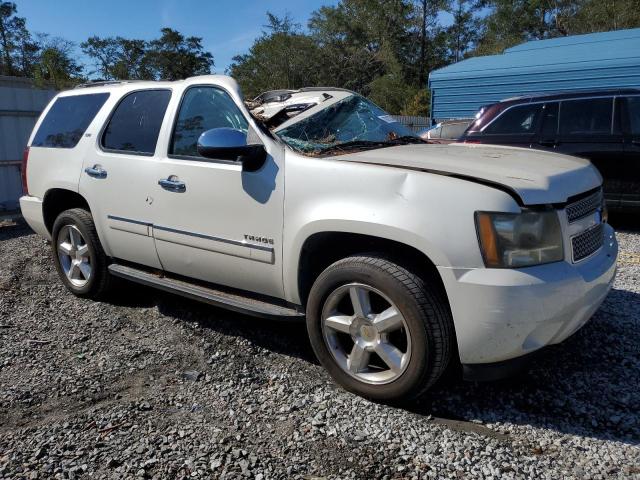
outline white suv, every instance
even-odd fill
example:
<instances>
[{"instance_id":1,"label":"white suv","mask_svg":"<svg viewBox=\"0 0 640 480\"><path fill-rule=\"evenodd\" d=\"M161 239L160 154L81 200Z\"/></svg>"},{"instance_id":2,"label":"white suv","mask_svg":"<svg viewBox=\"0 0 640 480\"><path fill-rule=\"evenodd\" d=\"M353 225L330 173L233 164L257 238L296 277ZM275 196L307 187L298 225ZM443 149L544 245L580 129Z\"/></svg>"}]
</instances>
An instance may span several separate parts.
<instances>
[{"instance_id":1,"label":"white suv","mask_svg":"<svg viewBox=\"0 0 640 480\"><path fill-rule=\"evenodd\" d=\"M101 299L117 276L231 309L267 318L306 319L310 339L317 356L336 381L349 390L375 400L391 402L416 398L428 389L450 365L462 365L465 378L490 379L508 374L533 352L565 339L585 324L608 294L616 272L617 242L603 210L600 175L586 160L515 148L473 145L428 145L364 97L338 88L280 92L245 103L235 80L224 76L203 76L175 82L111 82L60 93L45 110L36 125L25 153L25 196L21 198L22 214L35 231L51 240L54 262L66 287L76 295Z\"/></svg>"}]
</instances>

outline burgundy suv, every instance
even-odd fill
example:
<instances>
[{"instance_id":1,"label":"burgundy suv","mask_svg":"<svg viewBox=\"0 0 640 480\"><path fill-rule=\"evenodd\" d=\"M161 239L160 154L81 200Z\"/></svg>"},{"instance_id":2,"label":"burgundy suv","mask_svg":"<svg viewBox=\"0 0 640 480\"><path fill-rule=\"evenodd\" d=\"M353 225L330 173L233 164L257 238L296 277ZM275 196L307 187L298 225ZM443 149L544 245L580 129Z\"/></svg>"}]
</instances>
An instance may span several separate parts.
<instances>
[{"instance_id":1,"label":"burgundy suv","mask_svg":"<svg viewBox=\"0 0 640 480\"><path fill-rule=\"evenodd\" d=\"M589 91L520 97L506 100L482 107L459 141L471 143L496 144L538 149L582 157L590 160L598 168L604 179L604 189L608 207L612 209L640 210L640 89L624 89L626 90Z\"/></svg>"}]
</instances>

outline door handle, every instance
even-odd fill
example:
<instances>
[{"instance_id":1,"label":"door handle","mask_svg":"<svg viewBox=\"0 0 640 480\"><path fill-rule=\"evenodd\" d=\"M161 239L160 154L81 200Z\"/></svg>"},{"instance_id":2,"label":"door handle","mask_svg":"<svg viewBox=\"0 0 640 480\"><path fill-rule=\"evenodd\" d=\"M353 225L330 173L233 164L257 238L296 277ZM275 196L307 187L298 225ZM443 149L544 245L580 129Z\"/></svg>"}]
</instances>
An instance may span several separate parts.
<instances>
[{"instance_id":1,"label":"door handle","mask_svg":"<svg viewBox=\"0 0 640 480\"><path fill-rule=\"evenodd\" d=\"M635 139L630 142L634 145L640 146L640 139Z\"/></svg>"},{"instance_id":2,"label":"door handle","mask_svg":"<svg viewBox=\"0 0 640 480\"><path fill-rule=\"evenodd\" d=\"M186 184L178 179L178 177L174 175L170 175L167 179L162 179L157 182L163 188L168 191L182 193L186 191Z\"/></svg>"},{"instance_id":3,"label":"door handle","mask_svg":"<svg viewBox=\"0 0 640 480\"><path fill-rule=\"evenodd\" d=\"M98 178L102 179L107 177L107 171L103 169L100 165L94 165L93 167L89 167L85 169L85 173L94 178Z\"/></svg>"}]
</instances>

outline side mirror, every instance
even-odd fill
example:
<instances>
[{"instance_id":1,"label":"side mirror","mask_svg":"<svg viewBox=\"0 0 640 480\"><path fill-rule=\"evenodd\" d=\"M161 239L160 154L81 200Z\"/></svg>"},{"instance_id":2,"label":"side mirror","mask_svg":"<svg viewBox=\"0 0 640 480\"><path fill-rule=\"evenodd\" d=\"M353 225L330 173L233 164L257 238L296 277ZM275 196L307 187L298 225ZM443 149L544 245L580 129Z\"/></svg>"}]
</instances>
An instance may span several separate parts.
<instances>
[{"instance_id":1,"label":"side mirror","mask_svg":"<svg viewBox=\"0 0 640 480\"><path fill-rule=\"evenodd\" d=\"M247 144L247 134L241 130L225 127L208 130L202 133L197 142L197 149L199 154L206 158L230 160L242 163L245 170L254 171L261 167L266 158L266 152L263 145L259 144Z\"/></svg>"}]
</instances>

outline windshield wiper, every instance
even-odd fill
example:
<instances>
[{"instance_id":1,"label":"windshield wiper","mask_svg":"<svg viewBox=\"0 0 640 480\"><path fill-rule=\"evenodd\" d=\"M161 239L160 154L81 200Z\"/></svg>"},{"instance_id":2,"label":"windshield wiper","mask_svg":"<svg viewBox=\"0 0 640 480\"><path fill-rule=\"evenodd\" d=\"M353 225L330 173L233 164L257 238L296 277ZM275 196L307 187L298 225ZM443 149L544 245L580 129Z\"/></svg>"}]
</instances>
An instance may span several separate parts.
<instances>
[{"instance_id":1,"label":"windshield wiper","mask_svg":"<svg viewBox=\"0 0 640 480\"><path fill-rule=\"evenodd\" d=\"M377 141L363 140L357 140L340 143L326 147L315 152L318 154L322 154L333 153L343 151L348 151L360 149L380 148L398 145L402 145L418 143L427 143L419 137L409 136L403 136L394 139Z\"/></svg>"},{"instance_id":2,"label":"windshield wiper","mask_svg":"<svg viewBox=\"0 0 640 480\"><path fill-rule=\"evenodd\" d=\"M377 141L357 140L352 141L344 142L336 144L317 150L316 153L321 154L333 153L334 152L373 148L381 147L390 146L386 141Z\"/></svg>"},{"instance_id":3,"label":"windshield wiper","mask_svg":"<svg viewBox=\"0 0 640 480\"><path fill-rule=\"evenodd\" d=\"M412 136L406 135L408 136L403 136L390 140L389 140L384 143L397 144L426 144L427 142L421 138L417 136Z\"/></svg>"}]
</instances>

